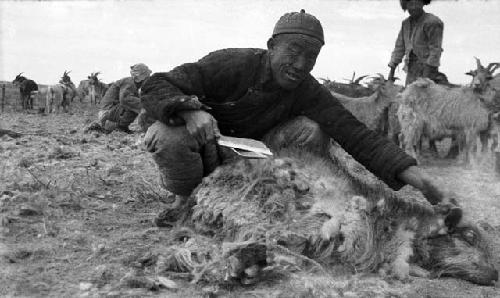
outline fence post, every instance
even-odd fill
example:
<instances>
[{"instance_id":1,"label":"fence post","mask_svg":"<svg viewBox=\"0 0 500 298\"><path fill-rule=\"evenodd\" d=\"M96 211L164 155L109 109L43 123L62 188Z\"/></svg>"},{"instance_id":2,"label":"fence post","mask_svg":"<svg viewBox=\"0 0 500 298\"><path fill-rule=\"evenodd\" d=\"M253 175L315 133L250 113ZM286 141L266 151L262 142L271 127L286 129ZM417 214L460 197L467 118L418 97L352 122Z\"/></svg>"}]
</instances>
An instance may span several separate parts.
<instances>
[{"instance_id":1,"label":"fence post","mask_svg":"<svg viewBox=\"0 0 500 298\"><path fill-rule=\"evenodd\" d=\"M4 112L5 96L5 84L2 84L2 96L1 109L2 113Z\"/></svg>"}]
</instances>

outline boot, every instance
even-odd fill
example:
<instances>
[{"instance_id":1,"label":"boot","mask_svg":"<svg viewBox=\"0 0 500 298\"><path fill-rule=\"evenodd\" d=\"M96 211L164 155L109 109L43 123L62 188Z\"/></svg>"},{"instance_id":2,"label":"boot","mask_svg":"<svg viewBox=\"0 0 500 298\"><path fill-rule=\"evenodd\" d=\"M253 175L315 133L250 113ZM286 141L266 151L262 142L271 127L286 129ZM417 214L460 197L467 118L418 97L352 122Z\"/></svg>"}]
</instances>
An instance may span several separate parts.
<instances>
[{"instance_id":1,"label":"boot","mask_svg":"<svg viewBox=\"0 0 500 298\"><path fill-rule=\"evenodd\" d=\"M118 128L118 123L109 120L105 120L105 122L103 126L102 126L104 130L106 133L110 133L114 130Z\"/></svg>"},{"instance_id":2,"label":"boot","mask_svg":"<svg viewBox=\"0 0 500 298\"><path fill-rule=\"evenodd\" d=\"M132 134L134 132L132 131L127 127L129 126L125 126L117 125L116 129L120 131L124 132L128 134Z\"/></svg>"},{"instance_id":3,"label":"boot","mask_svg":"<svg viewBox=\"0 0 500 298\"><path fill-rule=\"evenodd\" d=\"M153 220L154 225L158 227L173 227L180 223L184 222L191 216L192 212L192 208L195 204L193 199L191 197L187 196L176 195L175 202L165 209L159 213Z\"/></svg>"}]
</instances>

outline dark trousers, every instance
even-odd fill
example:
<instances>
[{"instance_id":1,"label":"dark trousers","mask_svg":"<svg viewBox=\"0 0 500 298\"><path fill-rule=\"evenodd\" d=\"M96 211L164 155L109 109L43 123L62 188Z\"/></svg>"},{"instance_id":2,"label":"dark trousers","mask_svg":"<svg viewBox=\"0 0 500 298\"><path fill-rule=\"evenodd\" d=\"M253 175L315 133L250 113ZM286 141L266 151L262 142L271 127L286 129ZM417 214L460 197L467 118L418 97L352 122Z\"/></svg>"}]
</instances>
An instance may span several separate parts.
<instances>
[{"instance_id":1,"label":"dark trousers","mask_svg":"<svg viewBox=\"0 0 500 298\"><path fill-rule=\"evenodd\" d=\"M405 85L406 86L410 84L415 81L418 77L426 77L432 80L436 83L445 85L449 84L448 80L445 74L438 71L437 67L431 71L425 76L424 75L424 63L420 62L414 54L410 54L410 58L408 64Z\"/></svg>"},{"instance_id":2,"label":"dark trousers","mask_svg":"<svg viewBox=\"0 0 500 298\"><path fill-rule=\"evenodd\" d=\"M145 137L145 142L147 149L151 154L159 169L162 186L172 193L185 196L190 195L203 178L216 169L225 159L223 150L214 142L206 144L199 144L188 132L185 126L168 126L157 120L148 130ZM300 116L277 126L269 131L262 140L274 153L283 148L296 147L327 156L330 138L320 129L319 125L306 117Z\"/></svg>"}]
</instances>

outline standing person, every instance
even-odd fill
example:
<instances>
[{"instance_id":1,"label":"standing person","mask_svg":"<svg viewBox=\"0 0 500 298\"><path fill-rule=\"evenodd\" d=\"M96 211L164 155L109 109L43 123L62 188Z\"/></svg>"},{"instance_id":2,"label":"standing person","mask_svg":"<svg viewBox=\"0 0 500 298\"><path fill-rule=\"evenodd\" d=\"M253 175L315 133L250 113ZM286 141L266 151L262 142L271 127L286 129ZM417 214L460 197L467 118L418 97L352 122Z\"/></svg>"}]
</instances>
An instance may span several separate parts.
<instances>
[{"instance_id":1,"label":"standing person","mask_svg":"<svg viewBox=\"0 0 500 298\"><path fill-rule=\"evenodd\" d=\"M113 83L106 92L101 102L101 109L98 114L99 121L101 126L105 131L110 132L116 129L129 133L129 125L134 121L141 111L142 107L141 101L139 97L139 90L144 81L150 76L152 71L144 63L139 63L130 67L130 71L131 77L125 77Z\"/></svg>"},{"instance_id":2,"label":"standing person","mask_svg":"<svg viewBox=\"0 0 500 298\"><path fill-rule=\"evenodd\" d=\"M444 24L438 17L430 13L424 12L423 6L430 4L431 0L400 0L401 7L404 11L408 10L409 16L403 21L388 65L390 68L389 79L394 81L394 72L396 67L402 60L405 56L405 64L404 69L407 73L405 86L413 82L419 77L426 77L439 83L445 79L444 75L438 72L441 56Z\"/></svg>"},{"instance_id":3,"label":"standing person","mask_svg":"<svg viewBox=\"0 0 500 298\"><path fill-rule=\"evenodd\" d=\"M175 202L168 208L158 214L154 221L157 226L168 226L188 213L193 203L190 194L203 179L221 164L221 153L216 141L220 131L224 135L262 140L274 151L284 147L298 147L328 158L328 148L331 137L358 161L392 188L397 190L407 183L421 190L432 205L446 201L445 193L434 183L434 179L416 165L416 161L387 139L368 129L359 121L323 86L310 75L324 42L323 29L318 19L303 10L284 14L275 25L272 36L267 40L267 49L245 48L222 49L209 54L197 62L183 64L168 72L154 74L143 84L141 98L148 115L158 120L146 131L145 144L159 168L162 186L177 196ZM450 209L455 218L460 218L461 210L455 207Z\"/></svg>"}]
</instances>

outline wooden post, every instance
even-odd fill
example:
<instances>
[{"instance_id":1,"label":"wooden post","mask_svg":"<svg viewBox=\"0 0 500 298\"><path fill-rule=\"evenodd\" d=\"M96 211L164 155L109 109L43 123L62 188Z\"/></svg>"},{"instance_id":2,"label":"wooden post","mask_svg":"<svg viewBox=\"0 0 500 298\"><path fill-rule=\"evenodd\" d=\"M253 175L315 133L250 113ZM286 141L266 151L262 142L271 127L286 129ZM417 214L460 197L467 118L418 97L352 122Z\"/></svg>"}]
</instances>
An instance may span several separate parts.
<instances>
[{"instance_id":1,"label":"wooden post","mask_svg":"<svg viewBox=\"0 0 500 298\"><path fill-rule=\"evenodd\" d=\"M2 84L2 96L1 109L2 113L4 112L5 96L5 84Z\"/></svg>"}]
</instances>

